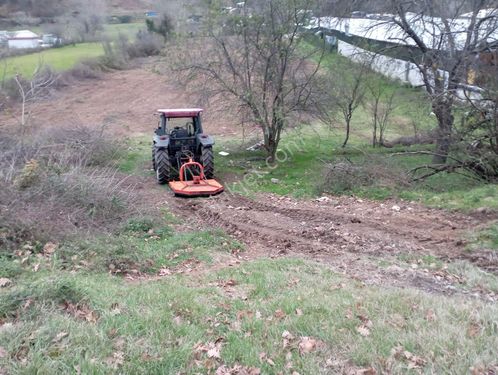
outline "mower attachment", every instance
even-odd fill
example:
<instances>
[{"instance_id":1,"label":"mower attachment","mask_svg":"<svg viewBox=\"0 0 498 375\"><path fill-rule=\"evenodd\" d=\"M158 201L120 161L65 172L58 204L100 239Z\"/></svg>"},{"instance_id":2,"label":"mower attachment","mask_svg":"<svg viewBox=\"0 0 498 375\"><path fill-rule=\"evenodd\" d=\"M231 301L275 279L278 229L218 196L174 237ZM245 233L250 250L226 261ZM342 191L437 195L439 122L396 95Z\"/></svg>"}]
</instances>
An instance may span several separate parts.
<instances>
[{"instance_id":1,"label":"mower attachment","mask_svg":"<svg viewBox=\"0 0 498 375\"><path fill-rule=\"evenodd\" d=\"M224 187L220 183L213 179L206 179L204 172L204 168L200 163L194 162L191 158L189 161L181 166L179 174L180 181L172 181L168 183L173 192L178 196L192 197L199 196L210 196L218 194L224 191Z\"/></svg>"}]
</instances>

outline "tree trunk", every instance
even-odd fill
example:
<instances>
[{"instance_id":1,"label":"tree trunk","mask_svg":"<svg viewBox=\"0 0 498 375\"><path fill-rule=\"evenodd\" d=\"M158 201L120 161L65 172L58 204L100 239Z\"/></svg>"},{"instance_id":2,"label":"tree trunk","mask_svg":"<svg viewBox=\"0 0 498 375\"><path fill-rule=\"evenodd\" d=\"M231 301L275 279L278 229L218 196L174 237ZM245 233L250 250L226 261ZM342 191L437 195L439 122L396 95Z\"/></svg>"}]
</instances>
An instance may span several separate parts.
<instances>
[{"instance_id":1,"label":"tree trunk","mask_svg":"<svg viewBox=\"0 0 498 375\"><path fill-rule=\"evenodd\" d=\"M273 140L271 140L265 147L268 155L267 158L268 163L272 164L274 163L276 159L276 155L278 144Z\"/></svg>"},{"instance_id":2,"label":"tree trunk","mask_svg":"<svg viewBox=\"0 0 498 375\"><path fill-rule=\"evenodd\" d=\"M264 147L266 151L267 155L267 159L266 159L268 163L272 164L274 163L276 159L276 155L278 147L278 143L276 131L272 128L268 128L270 129L266 129L265 133L264 142Z\"/></svg>"},{"instance_id":3,"label":"tree trunk","mask_svg":"<svg viewBox=\"0 0 498 375\"><path fill-rule=\"evenodd\" d=\"M376 121L374 122L373 133L372 146L375 148L377 145L377 125Z\"/></svg>"},{"instance_id":4,"label":"tree trunk","mask_svg":"<svg viewBox=\"0 0 498 375\"><path fill-rule=\"evenodd\" d=\"M375 148L377 145L377 133L378 117L378 113L379 101L376 97L374 105L373 124L373 133L372 146Z\"/></svg>"},{"instance_id":5,"label":"tree trunk","mask_svg":"<svg viewBox=\"0 0 498 375\"><path fill-rule=\"evenodd\" d=\"M436 137L436 149L432 161L433 164L445 164L447 161L447 157L450 151L452 140L452 133L454 118L452 111L452 100L443 98L442 100L438 100L433 106L434 113L435 113L438 120L438 129Z\"/></svg>"},{"instance_id":6,"label":"tree trunk","mask_svg":"<svg viewBox=\"0 0 498 375\"><path fill-rule=\"evenodd\" d=\"M346 119L346 134L345 139L342 145L342 148L345 148L349 140L350 134L350 119Z\"/></svg>"}]
</instances>

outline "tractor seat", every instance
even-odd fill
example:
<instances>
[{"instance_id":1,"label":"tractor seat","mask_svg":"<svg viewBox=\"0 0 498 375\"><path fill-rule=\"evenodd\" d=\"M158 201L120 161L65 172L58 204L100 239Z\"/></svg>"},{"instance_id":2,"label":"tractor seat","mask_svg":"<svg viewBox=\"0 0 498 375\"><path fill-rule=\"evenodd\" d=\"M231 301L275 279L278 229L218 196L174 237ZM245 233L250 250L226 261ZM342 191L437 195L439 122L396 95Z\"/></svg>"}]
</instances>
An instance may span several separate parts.
<instances>
[{"instance_id":1,"label":"tractor seat","mask_svg":"<svg viewBox=\"0 0 498 375\"><path fill-rule=\"evenodd\" d=\"M187 130L183 128L175 128L175 129L171 131L171 137L174 138L188 138L189 136L189 134Z\"/></svg>"}]
</instances>

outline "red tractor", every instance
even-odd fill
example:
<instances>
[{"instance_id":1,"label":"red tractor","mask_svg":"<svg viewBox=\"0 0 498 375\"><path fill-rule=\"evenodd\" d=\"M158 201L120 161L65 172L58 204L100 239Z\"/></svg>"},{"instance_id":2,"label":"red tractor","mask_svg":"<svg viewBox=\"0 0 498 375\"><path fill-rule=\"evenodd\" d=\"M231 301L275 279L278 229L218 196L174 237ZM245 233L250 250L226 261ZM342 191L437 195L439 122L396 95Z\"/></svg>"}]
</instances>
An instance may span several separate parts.
<instances>
[{"instance_id":1,"label":"red tractor","mask_svg":"<svg viewBox=\"0 0 498 375\"><path fill-rule=\"evenodd\" d=\"M214 139L210 136L203 133L201 117L202 109L196 108L189 109L159 109L160 121L153 138L152 155L152 162L158 183L163 184L169 183L169 185L176 195L191 196L202 196L218 194L223 191L223 186L213 179L214 175L214 158L213 151Z\"/></svg>"}]
</instances>

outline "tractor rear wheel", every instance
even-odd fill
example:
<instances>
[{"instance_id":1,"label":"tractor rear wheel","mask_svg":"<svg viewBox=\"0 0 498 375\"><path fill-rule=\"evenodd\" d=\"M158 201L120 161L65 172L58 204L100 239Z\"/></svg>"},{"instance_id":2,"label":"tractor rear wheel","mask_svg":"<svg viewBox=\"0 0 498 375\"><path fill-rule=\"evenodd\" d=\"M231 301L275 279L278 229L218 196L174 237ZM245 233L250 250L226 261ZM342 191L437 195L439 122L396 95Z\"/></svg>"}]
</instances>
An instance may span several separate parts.
<instances>
[{"instance_id":1,"label":"tractor rear wheel","mask_svg":"<svg viewBox=\"0 0 498 375\"><path fill-rule=\"evenodd\" d=\"M169 158L169 154L167 150L155 150L154 155L155 153L155 162L156 174L157 182L162 185L168 183L171 178L171 171L172 173L171 163Z\"/></svg>"},{"instance_id":2,"label":"tractor rear wheel","mask_svg":"<svg viewBox=\"0 0 498 375\"><path fill-rule=\"evenodd\" d=\"M156 171L156 167L155 154L155 145L153 145L152 148L152 166L154 171Z\"/></svg>"},{"instance_id":3,"label":"tractor rear wheel","mask_svg":"<svg viewBox=\"0 0 498 375\"><path fill-rule=\"evenodd\" d=\"M214 160L213 151L211 147L202 147L201 160L201 164L203 165L204 169L204 174L207 179L212 179L214 176Z\"/></svg>"}]
</instances>

